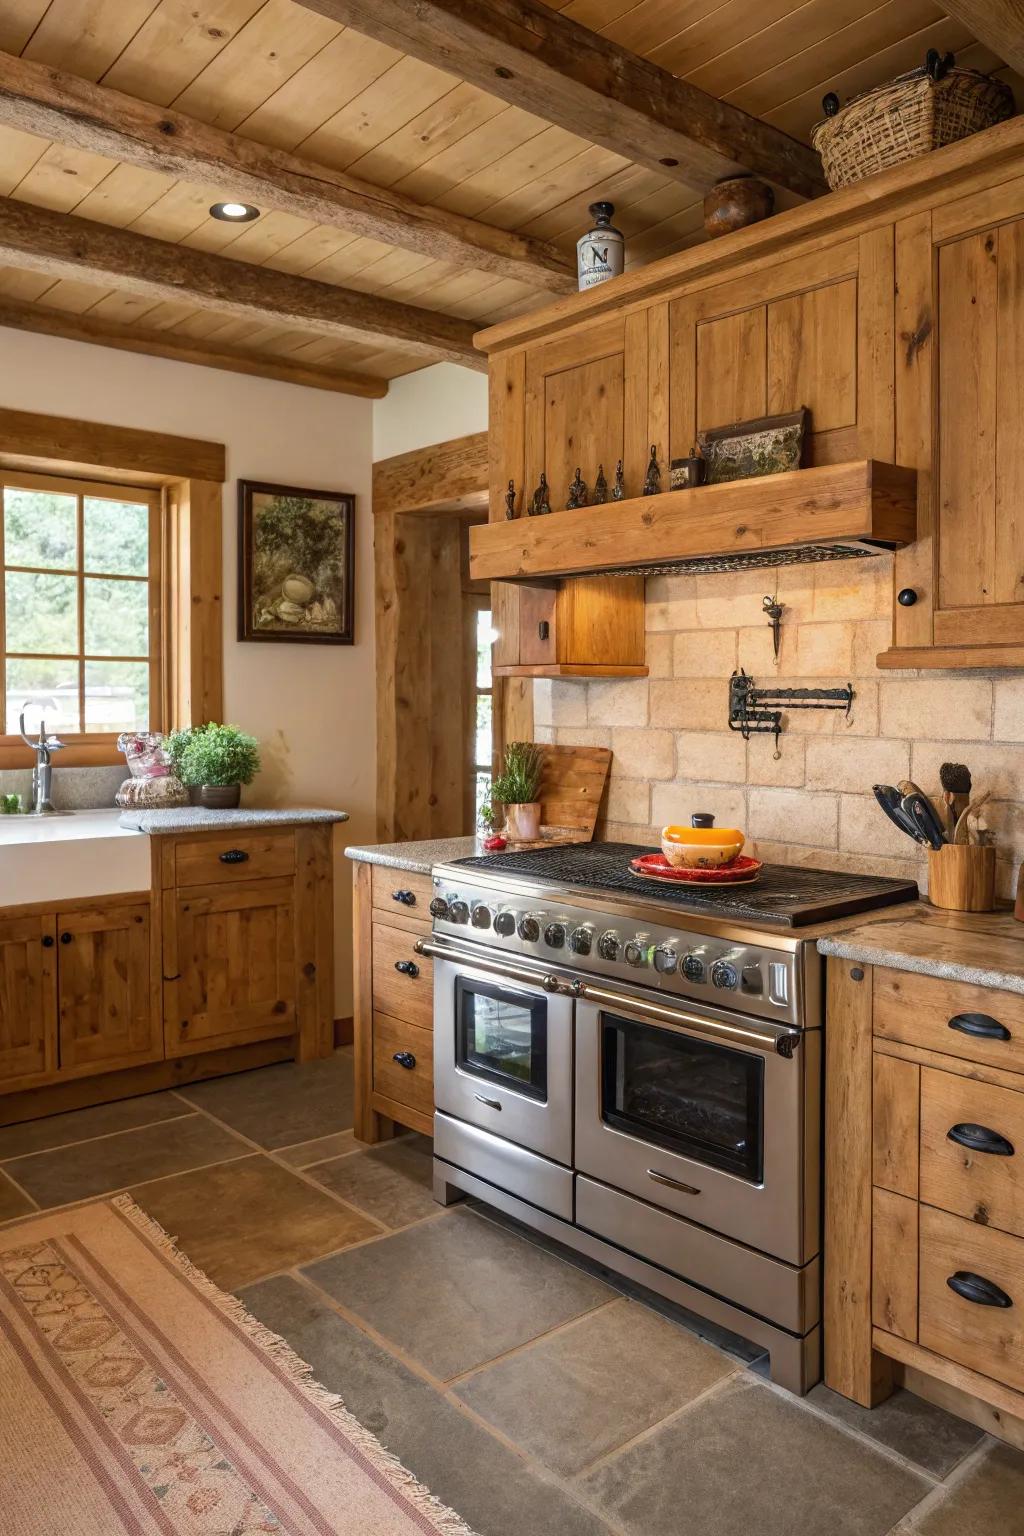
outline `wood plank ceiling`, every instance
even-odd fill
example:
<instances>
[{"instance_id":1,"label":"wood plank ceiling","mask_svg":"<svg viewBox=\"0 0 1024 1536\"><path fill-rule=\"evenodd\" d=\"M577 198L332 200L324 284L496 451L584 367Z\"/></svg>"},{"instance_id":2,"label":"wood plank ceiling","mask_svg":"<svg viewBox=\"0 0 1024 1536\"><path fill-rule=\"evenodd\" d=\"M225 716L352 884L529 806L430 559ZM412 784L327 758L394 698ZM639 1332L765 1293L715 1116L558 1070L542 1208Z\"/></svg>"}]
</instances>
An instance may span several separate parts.
<instances>
[{"instance_id":1,"label":"wood plank ceiling","mask_svg":"<svg viewBox=\"0 0 1024 1536\"><path fill-rule=\"evenodd\" d=\"M569 259L596 195L612 198L632 264L645 264L702 238L700 192L445 73L289 0L0 0L0 51L74 75L454 215L552 244ZM554 0L551 8L806 143L827 88L848 97L921 62L928 47L955 51L959 62L1008 78L1024 108L1024 84L959 21L927 0ZM225 178L202 186L160 171L0 125L0 196L281 273L332 284L484 326L537 307L553 296L544 286L406 249L262 201L263 217L242 227L213 221L207 211L213 202L240 194ZM120 284L95 267L87 280L19 265L9 246L0 275L0 321L90 337L107 332L128 347L159 334L170 354L191 348L247 371L301 370L310 382L381 393L387 380L424 365L424 355L389 340L314 333L266 314L232 313Z\"/></svg>"}]
</instances>

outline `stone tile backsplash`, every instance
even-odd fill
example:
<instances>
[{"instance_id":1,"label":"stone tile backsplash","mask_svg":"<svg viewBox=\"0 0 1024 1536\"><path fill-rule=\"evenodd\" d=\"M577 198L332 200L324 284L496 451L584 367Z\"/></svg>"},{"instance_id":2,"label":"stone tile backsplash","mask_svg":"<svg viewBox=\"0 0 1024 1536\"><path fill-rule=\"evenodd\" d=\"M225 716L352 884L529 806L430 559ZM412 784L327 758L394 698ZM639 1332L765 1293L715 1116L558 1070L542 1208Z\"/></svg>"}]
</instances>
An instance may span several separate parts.
<instances>
[{"instance_id":1,"label":"stone tile backsplash","mask_svg":"<svg viewBox=\"0 0 1024 1536\"><path fill-rule=\"evenodd\" d=\"M999 892L1011 896L1024 850L1024 677L1019 673L880 672L874 658L890 643L893 560L878 558L698 577L656 577L647 582L647 679L535 682L536 739L571 744L610 745L614 753L607 801L598 836L652 843L662 825L703 809L714 812L720 824L740 825L768 859L916 878L926 887L926 859L884 818L871 793L871 784L909 777L938 797L938 768L947 759L969 765L977 792L992 791L985 814L999 846ZM856 695L849 723L841 712L790 711L776 762L770 735L744 741L728 729L728 678L740 665L762 685L829 687L852 682ZM773 661L771 629L760 610L778 575L777 598L784 606L779 662Z\"/></svg>"}]
</instances>

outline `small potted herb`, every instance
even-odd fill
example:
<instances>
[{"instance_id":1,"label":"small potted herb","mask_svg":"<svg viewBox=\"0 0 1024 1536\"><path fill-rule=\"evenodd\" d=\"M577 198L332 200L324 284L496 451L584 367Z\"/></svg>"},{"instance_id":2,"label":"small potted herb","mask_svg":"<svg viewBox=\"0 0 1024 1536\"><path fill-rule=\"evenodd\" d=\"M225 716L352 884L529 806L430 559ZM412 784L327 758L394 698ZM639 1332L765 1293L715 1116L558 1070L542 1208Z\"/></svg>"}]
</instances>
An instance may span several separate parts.
<instances>
[{"instance_id":1,"label":"small potted herb","mask_svg":"<svg viewBox=\"0 0 1024 1536\"><path fill-rule=\"evenodd\" d=\"M536 744L525 742L513 742L506 747L503 773L493 782L492 799L503 805L506 813L506 834L512 841L530 841L539 839L541 806L538 798L543 767L543 749Z\"/></svg>"},{"instance_id":2,"label":"small potted herb","mask_svg":"<svg viewBox=\"0 0 1024 1536\"><path fill-rule=\"evenodd\" d=\"M174 732L167 738L166 749L173 768L183 783L189 787L193 802L210 809L227 809L239 806L242 785L251 783L261 763L258 741L233 725L211 723Z\"/></svg>"}]
</instances>

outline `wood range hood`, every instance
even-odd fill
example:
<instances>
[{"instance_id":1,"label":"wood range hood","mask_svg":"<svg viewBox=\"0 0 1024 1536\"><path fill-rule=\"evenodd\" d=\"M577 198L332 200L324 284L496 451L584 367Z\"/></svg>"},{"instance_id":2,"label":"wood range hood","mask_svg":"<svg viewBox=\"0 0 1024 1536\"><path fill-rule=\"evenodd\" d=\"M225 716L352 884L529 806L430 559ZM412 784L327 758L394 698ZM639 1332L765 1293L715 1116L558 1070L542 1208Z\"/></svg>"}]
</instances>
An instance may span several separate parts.
<instances>
[{"instance_id":1,"label":"wood range hood","mask_svg":"<svg viewBox=\"0 0 1024 1536\"><path fill-rule=\"evenodd\" d=\"M763 477L556 512L540 518L519 517L470 529L470 568L473 578L529 583L576 576L606 574L654 574L669 569L682 573L817 561L896 549L915 541L917 530L917 476L914 470L872 460L855 460Z\"/></svg>"}]
</instances>

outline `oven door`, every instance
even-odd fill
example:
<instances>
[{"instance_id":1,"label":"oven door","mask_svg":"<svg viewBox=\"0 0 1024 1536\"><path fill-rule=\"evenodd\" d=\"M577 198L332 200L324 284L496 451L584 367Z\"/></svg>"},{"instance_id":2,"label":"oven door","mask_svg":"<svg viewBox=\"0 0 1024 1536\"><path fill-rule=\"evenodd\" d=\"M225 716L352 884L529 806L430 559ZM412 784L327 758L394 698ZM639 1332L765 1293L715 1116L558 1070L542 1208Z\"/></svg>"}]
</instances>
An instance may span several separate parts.
<instances>
[{"instance_id":1,"label":"oven door","mask_svg":"<svg viewBox=\"0 0 1024 1536\"><path fill-rule=\"evenodd\" d=\"M572 1000L549 992L520 968L503 975L497 962L475 970L471 961L442 959L434 948L434 1060L436 1108L565 1165L571 1165L573 1089L572 1080Z\"/></svg>"},{"instance_id":2,"label":"oven door","mask_svg":"<svg viewBox=\"0 0 1024 1536\"><path fill-rule=\"evenodd\" d=\"M576 1170L790 1263L803 1264L818 1251L819 1202L820 1043L817 1031L796 1032L717 1010L704 1014L646 1002L632 995L614 1000L601 988L604 1001L576 1003ZM780 1038L788 1051L794 1039L800 1041L787 1057L776 1049Z\"/></svg>"}]
</instances>

